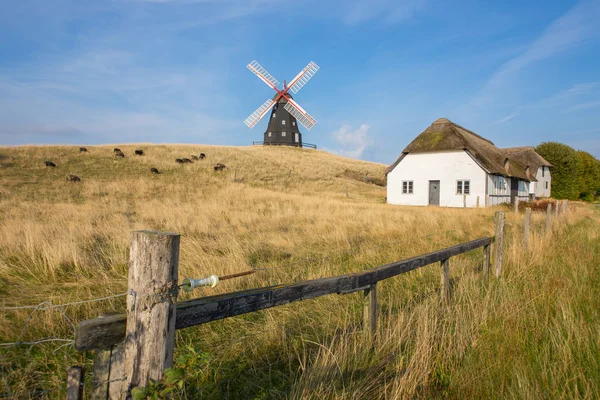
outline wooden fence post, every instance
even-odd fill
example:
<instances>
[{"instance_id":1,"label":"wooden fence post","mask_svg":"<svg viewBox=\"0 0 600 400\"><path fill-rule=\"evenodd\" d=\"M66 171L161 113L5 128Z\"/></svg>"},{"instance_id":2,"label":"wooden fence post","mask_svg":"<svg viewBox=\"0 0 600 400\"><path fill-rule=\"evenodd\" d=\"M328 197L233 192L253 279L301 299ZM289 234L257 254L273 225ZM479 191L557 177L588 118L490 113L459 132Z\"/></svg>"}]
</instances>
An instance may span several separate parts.
<instances>
[{"instance_id":1,"label":"wooden fence post","mask_svg":"<svg viewBox=\"0 0 600 400\"><path fill-rule=\"evenodd\" d=\"M528 249L529 247L530 224L531 216L531 208L527 207L526 209L525 207L524 229L524 245L525 249Z\"/></svg>"},{"instance_id":2,"label":"wooden fence post","mask_svg":"<svg viewBox=\"0 0 600 400\"><path fill-rule=\"evenodd\" d=\"M515 215L516 214L520 213L519 212L519 201L520 203L519 197L515 197L514 208Z\"/></svg>"},{"instance_id":3,"label":"wooden fence post","mask_svg":"<svg viewBox=\"0 0 600 400\"><path fill-rule=\"evenodd\" d=\"M491 249L489 244L483 246L483 256L484 254L483 263L483 277L486 282L489 280L489 276L491 263Z\"/></svg>"},{"instance_id":4,"label":"wooden fence post","mask_svg":"<svg viewBox=\"0 0 600 400\"><path fill-rule=\"evenodd\" d=\"M346 198L350 197L349 196L348 188L348 184L346 184Z\"/></svg>"},{"instance_id":5,"label":"wooden fence post","mask_svg":"<svg viewBox=\"0 0 600 400\"><path fill-rule=\"evenodd\" d=\"M559 202L557 199L555 202L555 217L558 218L559 214Z\"/></svg>"},{"instance_id":6,"label":"wooden fence post","mask_svg":"<svg viewBox=\"0 0 600 400\"><path fill-rule=\"evenodd\" d=\"M495 277L498 278L501 276L502 267L503 249L504 223L505 217L505 213L497 211L495 214L495 244L496 248L495 269Z\"/></svg>"},{"instance_id":7,"label":"wooden fence post","mask_svg":"<svg viewBox=\"0 0 600 400\"><path fill-rule=\"evenodd\" d=\"M128 391L135 387L146 387L150 379L157 380L162 378L164 369L172 366L175 341L176 304L178 285L178 270L180 234L149 231L134 231L131 236L130 262L128 283L129 293L127 300L127 320L125 348L124 373L126 377Z\"/></svg>"},{"instance_id":8,"label":"wooden fence post","mask_svg":"<svg viewBox=\"0 0 600 400\"><path fill-rule=\"evenodd\" d=\"M476 199L476 208L480 208L480 196L477 196Z\"/></svg>"},{"instance_id":9,"label":"wooden fence post","mask_svg":"<svg viewBox=\"0 0 600 400\"><path fill-rule=\"evenodd\" d=\"M466 208L467 206L466 195L463 195L463 207Z\"/></svg>"},{"instance_id":10,"label":"wooden fence post","mask_svg":"<svg viewBox=\"0 0 600 400\"><path fill-rule=\"evenodd\" d=\"M67 400L79 400L83 399L84 368L78 366L74 366L69 369L68 373L67 386Z\"/></svg>"},{"instance_id":11,"label":"wooden fence post","mask_svg":"<svg viewBox=\"0 0 600 400\"><path fill-rule=\"evenodd\" d=\"M567 214L568 210L568 200L564 200L564 211L565 215Z\"/></svg>"},{"instance_id":12,"label":"wooden fence post","mask_svg":"<svg viewBox=\"0 0 600 400\"><path fill-rule=\"evenodd\" d=\"M234 166L234 170L233 181L235 184L236 180L237 167L237 165L235 168Z\"/></svg>"},{"instance_id":13,"label":"wooden fence post","mask_svg":"<svg viewBox=\"0 0 600 400\"><path fill-rule=\"evenodd\" d=\"M551 214L552 206L550 202L548 202L547 206L546 215L546 219L545 223L546 229L546 234L549 234L551 231Z\"/></svg>"},{"instance_id":14,"label":"wooden fence post","mask_svg":"<svg viewBox=\"0 0 600 400\"><path fill-rule=\"evenodd\" d=\"M450 293L449 270L449 259L445 259L440 262L442 268L441 281L441 298L442 302L448 304L450 300Z\"/></svg>"},{"instance_id":15,"label":"wooden fence post","mask_svg":"<svg viewBox=\"0 0 600 400\"><path fill-rule=\"evenodd\" d=\"M364 290L365 303L364 306L364 321L365 327L369 335L372 339L376 333L376 319L377 311L376 284L371 284L368 289Z\"/></svg>"}]
</instances>

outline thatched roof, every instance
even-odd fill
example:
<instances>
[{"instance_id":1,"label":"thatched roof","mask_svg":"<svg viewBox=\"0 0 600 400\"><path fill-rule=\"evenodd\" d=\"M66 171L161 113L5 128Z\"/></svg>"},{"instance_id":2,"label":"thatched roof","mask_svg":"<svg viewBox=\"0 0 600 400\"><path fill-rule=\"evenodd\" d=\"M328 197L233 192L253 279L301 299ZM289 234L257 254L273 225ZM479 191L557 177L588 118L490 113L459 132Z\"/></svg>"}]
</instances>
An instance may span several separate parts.
<instances>
[{"instance_id":1,"label":"thatched roof","mask_svg":"<svg viewBox=\"0 0 600 400\"><path fill-rule=\"evenodd\" d=\"M543 166L552 167L552 164L550 163L535 151L534 147L530 146L525 146L523 147L505 148L503 150L509 159L514 159L518 160L521 164L529 166L531 169L533 174L537 173L538 168Z\"/></svg>"},{"instance_id":2,"label":"thatched roof","mask_svg":"<svg viewBox=\"0 0 600 400\"><path fill-rule=\"evenodd\" d=\"M489 173L518 178L530 181L535 180L534 175L526 173L527 166L507 155L492 142L467 129L460 126L445 118L440 118L435 121L409 144L403 151L397 161L388 168L387 174L397 165L406 154L411 153L439 152L446 151L464 150L485 170Z\"/></svg>"}]
</instances>

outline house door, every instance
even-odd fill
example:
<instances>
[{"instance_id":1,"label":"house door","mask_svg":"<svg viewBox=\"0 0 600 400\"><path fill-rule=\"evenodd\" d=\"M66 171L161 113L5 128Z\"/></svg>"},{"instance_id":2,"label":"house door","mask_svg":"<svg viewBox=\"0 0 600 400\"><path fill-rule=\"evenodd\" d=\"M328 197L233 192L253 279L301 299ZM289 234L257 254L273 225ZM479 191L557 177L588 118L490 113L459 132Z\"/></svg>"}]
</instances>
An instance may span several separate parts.
<instances>
[{"instance_id":1,"label":"house door","mask_svg":"<svg viewBox=\"0 0 600 400\"><path fill-rule=\"evenodd\" d=\"M295 143L299 143L299 134L297 133L295 133Z\"/></svg>"},{"instance_id":2,"label":"house door","mask_svg":"<svg viewBox=\"0 0 600 400\"><path fill-rule=\"evenodd\" d=\"M429 181L429 205L439 205L440 203L440 181Z\"/></svg>"},{"instance_id":3,"label":"house door","mask_svg":"<svg viewBox=\"0 0 600 400\"><path fill-rule=\"evenodd\" d=\"M518 197L518 193L519 183L518 179L512 178L511 179L511 203L513 203L514 205L516 197Z\"/></svg>"}]
</instances>

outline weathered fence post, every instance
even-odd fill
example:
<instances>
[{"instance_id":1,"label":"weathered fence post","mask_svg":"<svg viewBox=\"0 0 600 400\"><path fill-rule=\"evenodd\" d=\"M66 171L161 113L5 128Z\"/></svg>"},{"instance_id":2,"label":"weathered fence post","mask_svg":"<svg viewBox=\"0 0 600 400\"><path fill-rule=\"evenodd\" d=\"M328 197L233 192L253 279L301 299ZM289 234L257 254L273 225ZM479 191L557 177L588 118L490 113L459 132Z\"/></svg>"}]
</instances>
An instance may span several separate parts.
<instances>
[{"instance_id":1,"label":"weathered fence post","mask_svg":"<svg viewBox=\"0 0 600 400\"><path fill-rule=\"evenodd\" d=\"M497 211L495 214L495 245L496 249L495 266L495 277L498 278L501 276L502 267L503 249L504 223L505 217L505 213Z\"/></svg>"},{"instance_id":2,"label":"weathered fence post","mask_svg":"<svg viewBox=\"0 0 600 400\"><path fill-rule=\"evenodd\" d=\"M491 265L491 249L490 244L483 246L483 280L487 282L489 278L490 269Z\"/></svg>"},{"instance_id":3,"label":"weathered fence post","mask_svg":"<svg viewBox=\"0 0 600 400\"><path fill-rule=\"evenodd\" d=\"M557 199L555 202L555 217L558 218L559 216L559 202Z\"/></svg>"},{"instance_id":4,"label":"weathered fence post","mask_svg":"<svg viewBox=\"0 0 600 400\"><path fill-rule=\"evenodd\" d=\"M376 284L373 284L368 287L370 288L364 290L365 303L364 306L364 321L365 327L369 335L372 339L376 333L376 319L377 311Z\"/></svg>"},{"instance_id":5,"label":"weathered fence post","mask_svg":"<svg viewBox=\"0 0 600 400\"><path fill-rule=\"evenodd\" d=\"M83 399L84 368L78 366L74 366L69 369L68 373L67 386L67 400L79 400Z\"/></svg>"},{"instance_id":6,"label":"weathered fence post","mask_svg":"<svg viewBox=\"0 0 600 400\"><path fill-rule=\"evenodd\" d=\"M346 198L350 197L349 196L348 188L348 184L346 184Z\"/></svg>"},{"instance_id":7,"label":"weathered fence post","mask_svg":"<svg viewBox=\"0 0 600 400\"><path fill-rule=\"evenodd\" d=\"M564 211L565 215L567 214L568 210L568 200L564 200Z\"/></svg>"},{"instance_id":8,"label":"weathered fence post","mask_svg":"<svg viewBox=\"0 0 600 400\"><path fill-rule=\"evenodd\" d=\"M292 170L290 167L288 174L288 180L291 176Z\"/></svg>"},{"instance_id":9,"label":"weathered fence post","mask_svg":"<svg viewBox=\"0 0 600 400\"><path fill-rule=\"evenodd\" d=\"M128 391L135 387L146 387L150 379L157 380L162 378L164 369L172 366L175 341L175 319L178 284L178 270L180 234L149 231L134 231L131 236L129 275L128 281L129 293L127 300L127 320L125 348L124 373L126 377Z\"/></svg>"},{"instance_id":10,"label":"weathered fence post","mask_svg":"<svg viewBox=\"0 0 600 400\"><path fill-rule=\"evenodd\" d=\"M235 184L236 180L237 167L237 165L234 169L233 181Z\"/></svg>"},{"instance_id":11,"label":"weathered fence post","mask_svg":"<svg viewBox=\"0 0 600 400\"><path fill-rule=\"evenodd\" d=\"M520 203L519 197L515 197L514 208L515 215L516 214L520 213L519 212L519 201Z\"/></svg>"},{"instance_id":12,"label":"weathered fence post","mask_svg":"<svg viewBox=\"0 0 600 400\"><path fill-rule=\"evenodd\" d=\"M551 212L552 206L550 202L549 201L547 205L546 216L545 226L546 228L546 234L549 234L551 231Z\"/></svg>"},{"instance_id":13,"label":"weathered fence post","mask_svg":"<svg viewBox=\"0 0 600 400\"><path fill-rule=\"evenodd\" d=\"M528 249L529 247L530 224L531 216L531 208L527 207L526 209L525 207L524 229L524 245L525 249Z\"/></svg>"},{"instance_id":14,"label":"weathered fence post","mask_svg":"<svg viewBox=\"0 0 600 400\"><path fill-rule=\"evenodd\" d=\"M466 208L467 206L466 195L463 195L463 207Z\"/></svg>"},{"instance_id":15,"label":"weathered fence post","mask_svg":"<svg viewBox=\"0 0 600 400\"><path fill-rule=\"evenodd\" d=\"M479 208L480 206L480 196L477 196L476 199L476 208Z\"/></svg>"},{"instance_id":16,"label":"weathered fence post","mask_svg":"<svg viewBox=\"0 0 600 400\"><path fill-rule=\"evenodd\" d=\"M450 300L450 293L449 270L449 259L445 259L440 262L442 268L441 281L441 298L442 302L448 304Z\"/></svg>"}]
</instances>

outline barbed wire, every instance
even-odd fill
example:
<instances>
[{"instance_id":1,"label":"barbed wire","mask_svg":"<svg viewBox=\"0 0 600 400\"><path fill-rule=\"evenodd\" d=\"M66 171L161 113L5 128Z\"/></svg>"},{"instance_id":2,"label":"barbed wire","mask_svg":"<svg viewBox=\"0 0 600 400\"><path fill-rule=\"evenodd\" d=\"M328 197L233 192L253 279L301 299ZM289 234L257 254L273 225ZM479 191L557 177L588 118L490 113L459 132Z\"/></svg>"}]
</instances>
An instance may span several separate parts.
<instances>
[{"instance_id":1,"label":"barbed wire","mask_svg":"<svg viewBox=\"0 0 600 400\"><path fill-rule=\"evenodd\" d=\"M29 309L34 309L35 311L59 308L62 308L75 305L85 304L102 301L125 296L129 293L127 292L121 293L98 298L88 300L78 301L68 303L58 304L54 304L49 300L44 301L36 305L12 306L8 306L0 307L0 310L7 311Z\"/></svg>"}]
</instances>

